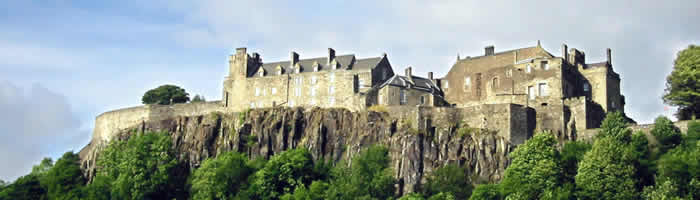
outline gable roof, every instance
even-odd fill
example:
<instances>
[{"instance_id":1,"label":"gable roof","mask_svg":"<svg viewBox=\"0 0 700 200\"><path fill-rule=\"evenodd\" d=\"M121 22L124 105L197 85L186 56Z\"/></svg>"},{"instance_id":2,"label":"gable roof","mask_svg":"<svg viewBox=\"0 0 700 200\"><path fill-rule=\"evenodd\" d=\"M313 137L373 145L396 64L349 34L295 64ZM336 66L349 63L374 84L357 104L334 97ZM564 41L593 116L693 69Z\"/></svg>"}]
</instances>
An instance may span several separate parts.
<instances>
[{"instance_id":1,"label":"gable roof","mask_svg":"<svg viewBox=\"0 0 700 200\"><path fill-rule=\"evenodd\" d=\"M376 57L360 59L356 59L355 54L350 54L346 55L335 56L335 61L338 63L339 67L338 69L353 70L359 70L372 69L378 66L383 57ZM302 69L302 73L305 72L313 72L314 63L318 64L320 68L319 71L326 71L333 70L332 66L328 65L327 61L328 57L316 57L318 58L300 59L298 62ZM283 74L290 74L294 73L294 66L290 66L290 61L288 60L286 61L282 61L267 63L263 63L261 67L271 75L277 75L276 70L277 66L281 66L284 70ZM249 73L247 77L251 77L255 75L254 73Z\"/></svg>"},{"instance_id":2,"label":"gable roof","mask_svg":"<svg viewBox=\"0 0 700 200\"><path fill-rule=\"evenodd\" d=\"M432 81L428 79L422 77L412 76L411 79L405 76L394 75L386 81L378 86L376 87L379 89L388 86L402 87L402 88L419 90L425 92L431 93L437 96L442 96L442 92L440 88Z\"/></svg>"},{"instance_id":3,"label":"gable roof","mask_svg":"<svg viewBox=\"0 0 700 200\"><path fill-rule=\"evenodd\" d=\"M459 59L452 67L448 73L448 75L457 68L461 68L486 67L488 68L505 66L513 64L518 61L521 61L533 58L542 57L554 57L553 55L542 48L537 46L516 49L499 52L497 52L491 55L483 55L475 57L468 57L463 59Z\"/></svg>"}]
</instances>

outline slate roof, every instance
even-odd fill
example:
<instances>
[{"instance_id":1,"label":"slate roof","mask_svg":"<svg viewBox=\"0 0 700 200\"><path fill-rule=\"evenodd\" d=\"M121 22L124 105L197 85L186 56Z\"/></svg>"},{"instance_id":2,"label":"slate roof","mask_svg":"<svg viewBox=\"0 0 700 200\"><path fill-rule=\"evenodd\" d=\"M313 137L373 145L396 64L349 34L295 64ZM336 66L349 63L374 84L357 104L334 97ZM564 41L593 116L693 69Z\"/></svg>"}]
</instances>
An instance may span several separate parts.
<instances>
[{"instance_id":1,"label":"slate roof","mask_svg":"<svg viewBox=\"0 0 700 200\"><path fill-rule=\"evenodd\" d=\"M335 57L335 61L340 65L338 69L363 70L368 69L372 69L378 66L383 57L374 57L370 58L356 59L354 54L350 54L348 55L341 55ZM298 62L302 69L302 73L305 72L313 72L313 66L315 62L322 68L318 71L326 71L333 70L333 68L327 64L327 57L317 57L319 58L301 59ZM277 66L281 66L284 70L283 74L289 74L294 73L293 66L290 66L290 61L288 60L286 61L282 61L267 63L262 63L262 68L267 72L267 76L272 76L277 75L276 70ZM255 75L259 68L248 73L248 77L251 77Z\"/></svg>"},{"instance_id":2,"label":"slate roof","mask_svg":"<svg viewBox=\"0 0 700 200\"><path fill-rule=\"evenodd\" d=\"M431 93L434 95L442 97L442 93L439 87L432 81L428 79L422 77L412 76L412 82L408 77L404 76L395 75L383 83L376 88L382 88L386 86L393 86L424 91L425 92Z\"/></svg>"}]
</instances>

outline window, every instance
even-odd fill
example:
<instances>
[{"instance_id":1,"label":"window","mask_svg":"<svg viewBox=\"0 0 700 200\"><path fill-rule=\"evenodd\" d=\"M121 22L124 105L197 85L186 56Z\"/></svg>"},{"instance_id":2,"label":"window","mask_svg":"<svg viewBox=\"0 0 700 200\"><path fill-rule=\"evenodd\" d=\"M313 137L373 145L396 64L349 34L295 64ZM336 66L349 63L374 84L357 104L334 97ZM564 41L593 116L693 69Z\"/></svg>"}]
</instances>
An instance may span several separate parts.
<instances>
[{"instance_id":1,"label":"window","mask_svg":"<svg viewBox=\"0 0 700 200\"><path fill-rule=\"evenodd\" d=\"M470 77L466 77L465 80L465 86L469 87L471 85L471 81Z\"/></svg>"},{"instance_id":2,"label":"window","mask_svg":"<svg viewBox=\"0 0 700 200\"><path fill-rule=\"evenodd\" d=\"M406 90L402 89L398 92L400 92L400 105L405 105L407 102L406 93L405 95L405 91Z\"/></svg>"},{"instance_id":3,"label":"window","mask_svg":"<svg viewBox=\"0 0 700 200\"><path fill-rule=\"evenodd\" d=\"M361 78L359 81L359 88L364 88L365 87L364 82L363 78L362 80Z\"/></svg>"},{"instance_id":4,"label":"window","mask_svg":"<svg viewBox=\"0 0 700 200\"><path fill-rule=\"evenodd\" d=\"M277 93L277 89L275 88L271 88L271 94L273 95Z\"/></svg>"},{"instance_id":5,"label":"window","mask_svg":"<svg viewBox=\"0 0 700 200\"><path fill-rule=\"evenodd\" d=\"M264 72L262 69L258 71L259 76L262 77L264 76Z\"/></svg>"},{"instance_id":6,"label":"window","mask_svg":"<svg viewBox=\"0 0 700 200\"><path fill-rule=\"evenodd\" d=\"M311 88L311 94L310 92L311 96L316 96L316 88L314 87Z\"/></svg>"},{"instance_id":7,"label":"window","mask_svg":"<svg viewBox=\"0 0 700 200\"><path fill-rule=\"evenodd\" d=\"M255 96L260 96L260 88L256 88L255 91Z\"/></svg>"},{"instance_id":8,"label":"window","mask_svg":"<svg viewBox=\"0 0 700 200\"><path fill-rule=\"evenodd\" d=\"M310 101L310 105L316 105L316 99L311 99Z\"/></svg>"},{"instance_id":9,"label":"window","mask_svg":"<svg viewBox=\"0 0 700 200\"><path fill-rule=\"evenodd\" d=\"M329 77L330 82L334 82L335 80L335 73L330 73L330 79Z\"/></svg>"},{"instance_id":10,"label":"window","mask_svg":"<svg viewBox=\"0 0 700 200\"><path fill-rule=\"evenodd\" d=\"M613 101L611 103L611 108L615 109L616 107L616 103L617 102Z\"/></svg>"},{"instance_id":11,"label":"window","mask_svg":"<svg viewBox=\"0 0 700 200\"><path fill-rule=\"evenodd\" d=\"M589 83L585 83L584 82L583 87L584 92L588 92L590 90L590 86Z\"/></svg>"},{"instance_id":12,"label":"window","mask_svg":"<svg viewBox=\"0 0 700 200\"><path fill-rule=\"evenodd\" d=\"M506 69L506 77L512 77L512 69L508 69L507 71Z\"/></svg>"},{"instance_id":13,"label":"window","mask_svg":"<svg viewBox=\"0 0 700 200\"><path fill-rule=\"evenodd\" d=\"M539 92L539 96L548 96L548 85L545 83L539 83L538 86Z\"/></svg>"},{"instance_id":14,"label":"window","mask_svg":"<svg viewBox=\"0 0 700 200\"><path fill-rule=\"evenodd\" d=\"M301 77L296 77L295 80L295 84L300 85L302 84L303 78Z\"/></svg>"},{"instance_id":15,"label":"window","mask_svg":"<svg viewBox=\"0 0 700 200\"><path fill-rule=\"evenodd\" d=\"M295 105L295 101L294 100L290 100L288 104L290 108L291 107L294 107Z\"/></svg>"},{"instance_id":16,"label":"window","mask_svg":"<svg viewBox=\"0 0 700 200\"><path fill-rule=\"evenodd\" d=\"M330 86L329 89L329 94L334 94L334 86Z\"/></svg>"},{"instance_id":17,"label":"window","mask_svg":"<svg viewBox=\"0 0 700 200\"><path fill-rule=\"evenodd\" d=\"M301 67L297 67L299 66L295 67L295 69L296 73L300 73L301 71Z\"/></svg>"},{"instance_id":18,"label":"window","mask_svg":"<svg viewBox=\"0 0 700 200\"><path fill-rule=\"evenodd\" d=\"M382 105L380 104L382 104L382 99L383 99L380 95L378 98L378 104Z\"/></svg>"},{"instance_id":19,"label":"window","mask_svg":"<svg viewBox=\"0 0 700 200\"><path fill-rule=\"evenodd\" d=\"M329 97L328 101L329 105L335 105L335 97L331 96L332 97Z\"/></svg>"},{"instance_id":20,"label":"window","mask_svg":"<svg viewBox=\"0 0 700 200\"><path fill-rule=\"evenodd\" d=\"M259 103L258 101L257 107L260 108L264 107L263 103L261 100Z\"/></svg>"},{"instance_id":21,"label":"window","mask_svg":"<svg viewBox=\"0 0 700 200\"><path fill-rule=\"evenodd\" d=\"M253 102L250 103L250 108L255 108L255 103Z\"/></svg>"},{"instance_id":22,"label":"window","mask_svg":"<svg viewBox=\"0 0 700 200\"><path fill-rule=\"evenodd\" d=\"M533 86L528 86L528 96L530 100L534 100L535 98L535 91Z\"/></svg>"},{"instance_id":23,"label":"window","mask_svg":"<svg viewBox=\"0 0 700 200\"><path fill-rule=\"evenodd\" d=\"M296 96L301 96L301 88L297 87L297 89L296 87L294 91L295 95Z\"/></svg>"},{"instance_id":24,"label":"window","mask_svg":"<svg viewBox=\"0 0 700 200\"><path fill-rule=\"evenodd\" d=\"M263 89L262 92L262 96L266 96L267 94L267 90Z\"/></svg>"},{"instance_id":25,"label":"window","mask_svg":"<svg viewBox=\"0 0 700 200\"><path fill-rule=\"evenodd\" d=\"M420 105L424 105L425 103L425 96L420 96Z\"/></svg>"},{"instance_id":26,"label":"window","mask_svg":"<svg viewBox=\"0 0 700 200\"><path fill-rule=\"evenodd\" d=\"M529 73L531 73L532 69L532 68L531 64L527 64L526 68L526 72Z\"/></svg>"},{"instance_id":27,"label":"window","mask_svg":"<svg viewBox=\"0 0 700 200\"><path fill-rule=\"evenodd\" d=\"M444 87L445 89L449 88L449 82L446 80L444 80Z\"/></svg>"},{"instance_id":28,"label":"window","mask_svg":"<svg viewBox=\"0 0 700 200\"><path fill-rule=\"evenodd\" d=\"M311 78L311 82L312 84L316 84L317 82L317 76L312 76Z\"/></svg>"},{"instance_id":29,"label":"window","mask_svg":"<svg viewBox=\"0 0 700 200\"><path fill-rule=\"evenodd\" d=\"M499 87L499 82L498 77L494 77L492 80L492 89L495 89Z\"/></svg>"},{"instance_id":30,"label":"window","mask_svg":"<svg viewBox=\"0 0 700 200\"><path fill-rule=\"evenodd\" d=\"M543 61L542 60L541 65L544 70L549 70L549 66L547 61Z\"/></svg>"}]
</instances>

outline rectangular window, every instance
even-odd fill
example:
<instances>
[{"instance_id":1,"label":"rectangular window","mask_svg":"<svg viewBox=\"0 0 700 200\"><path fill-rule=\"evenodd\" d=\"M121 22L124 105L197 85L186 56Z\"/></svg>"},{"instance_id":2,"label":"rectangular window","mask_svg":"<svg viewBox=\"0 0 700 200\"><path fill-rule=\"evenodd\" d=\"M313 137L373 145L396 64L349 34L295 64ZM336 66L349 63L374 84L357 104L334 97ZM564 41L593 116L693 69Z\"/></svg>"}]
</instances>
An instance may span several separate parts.
<instances>
[{"instance_id":1,"label":"rectangular window","mask_svg":"<svg viewBox=\"0 0 700 200\"><path fill-rule=\"evenodd\" d=\"M335 80L335 73L330 73L330 79L329 77L330 81L330 82L334 82Z\"/></svg>"},{"instance_id":2,"label":"rectangular window","mask_svg":"<svg viewBox=\"0 0 700 200\"><path fill-rule=\"evenodd\" d=\"M405 92L404 88L403 90L402 88L400 91L400 105L405 105L407 102L407 98Z\"/></svg>"},{"instance_id":3,"label":"rectangular window","mask_svg":"<svg viewBox=\"0 0 700 200\"><path fill-rule=\"evenodd\" d=\"M545 83L539 83L538 86L539 92L539 96L548 96L548 85Z\"/></svg>"},{"instance_id":4,"label":"rectangular window","mask_svg":"<svg viewBox=\"0 0 700 200\"><path fill-rule=\"evenodd\" d=\"M310 92L311 96L316 96L316 88L314 87L311 88L311 94Z\"/></svg>"},{"instance_id":5,"label":"rectangular window","mask_svg":"<svg viewBox=\"0 0 700 200\"><path fill-rule=\"evenodd\" d=\"M363 78L362 80L361 78L359 81L359 88L364 88L365 87L364 82Z\"/></svg>"},{"instance_id":6,"label":"rectangular window","mask_svg":"<svg viewBox=\"0 0 700 200\"><path fill-rule=\"evenodd\" d=\"M264 107L263 102L262 101L258 102L258 103L257 107L260 108Z\"/></svg>"},{"instance_id":7,"label":"rectangular window","mask_svg":"<svg viewBox=\"0 0 700 200\"><path fill-rule=\"evenodd\" d=\"M295 87L295 96L301 96L301 88L297 87L296 89Z\"/></svg>"},{"instance_id":8,"label":"rectangular window","mask_svg":"<svg viewBox=\"0 0 700 200\"><path fill-rule=\"evenodd\" d=\"M310 101L310 105L316 105L316 99L311 99Z\"/></svg>"},{"instance_id":9,"label":"rectangular window","mask_svg":"<svg viewBox=\"0 0 700 200\"><path fill-rule=\"evenodd\" d=\"M275 88L271 88L271 94L273 95L277 93L277 89Z\"/></svg>"},{"instance_id":10,"label":"rectangular window","mask_svg":"<svg viewBox=\"0 0 700 200\"><path fill-rule=\"evenodd\" d=\"M449 88L449 82L446 80L444 80L444 84L443 84L445 89Z\"/></svg>"},{"instance_id":11,"label":"rectangular window","mask_svg":"<svg viewBox=\"0 0 700 200\"><path fill-rule=\"evenodd\" d=\"M316 76L312 76L311 79L311 84L316 84L317 82L317 77Z\"/></svg>"},{"instance_id":12,"label":"rectangular window","mask_svg":"<svg viewBox=\"0 0 700 200\"><path fill-rule=\"evenodd\" d=\"M334 94L334 90L335 92L334 87L335 86L330 86L329 89L329 94Z\"/></svg>"},{"instance_id":13,"label":"rectangular window","mask_svg":"<svg viewBox=\"0 0 700 200\"><path fill-rule=\"evenodd\" d=\"M255 91L255 96L260 96L260 88L256 88Z\"/></svg>"},{"instance_id":14,"label":"rectangular window","mask_svg":"<svg viewBox=\"0 0 700 200\"><path fill-rule=\"evenodd\" d=\"M583 88L584 92L588 92L590 89L590 85L588 83L584 83L583 86Z\"/></svg>"},{"instance_id":15,"label":"rectangular window","mask_svg":"<svg viewBox=\"0 0 700 200\"><path fill-rule=\"evenodd\" d=\"M548 70L549 68L548 62L546 61L542 61L541 63L542 67L544 70Z\"/></svg>"},{"instance_id":16,"label":"rectangular window","mask_svg":"<svg viewBox=\"0 0 700 200\"><path fill-rule=\"evenodd\" d=\"M255 108L255 103L253 102L250 103L250 108Z\"/></svg>"},{"instance_id":17,"label":"rectangular window","mask_svg":"<svg viewBox=\"0 0 700 200\"><path fill-rule=\"evenodd\" d=\"M333 96L329 97L328 102L329 100L329 105L335 105L335 97L331 97Z\"/></svg>"},{"instance_id":18,"label":"rectangular window","mask_svg":"<svg viewBox=\"0 0 700 200\"><path fill-rule=\"evenodd\" d=\"M535 88L532 86L528 86L528 96L530 100L534 100L535 98Z\"/></svg>"},{"instance_id":19,"label":"rectangular window","mask_svg":"<svg viewBox=\"0 0 700 200\"><path fill-rule=\"evenodd\" d=\"M290 108L291 107L294 107L295 105L295 101L294 100L290 100L288 104Z\"/></svg>"},{"instance_id":20,"label":"rectangular window","mask_svg":"<svg viewBox=\"0 0 700 200\"><path fill-rule=\"evenodd\" d=\"M466 77L465 80L465 86L469 87L471 85L471 81L470 77Z\"/></svg>"},{"instance_id":21,"label":"rectangular window","mask_svg":"<svg viewBox=\"0 0 700 200\"><path fill-rule=\"evenodd\" d=\"M420 105L424 105L425 103L425 96L420 96Z\"/></svg>"},{"instance_id":22,"label":"rectangular window","mask_svg":"<svg viewBox=\"0 0 700 200\"><path fill-rule=\"evenodd\" d=\"M527 64L526 68L526 72L529 73L531 73L532 69L532 68L531 64Z\"/></svg>"}]
</instances>

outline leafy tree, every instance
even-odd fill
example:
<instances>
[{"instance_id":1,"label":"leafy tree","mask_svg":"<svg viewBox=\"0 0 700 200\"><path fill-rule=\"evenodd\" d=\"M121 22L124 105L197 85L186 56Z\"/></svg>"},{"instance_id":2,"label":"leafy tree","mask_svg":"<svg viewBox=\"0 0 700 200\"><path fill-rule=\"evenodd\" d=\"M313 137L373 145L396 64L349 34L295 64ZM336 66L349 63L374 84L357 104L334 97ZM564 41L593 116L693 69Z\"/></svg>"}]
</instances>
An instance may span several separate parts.
<instances>
[{"instance_id":1,"label":"leafy tree","mask_svg":"<svg viewBox=\"0 0 700 200\"><path fill-rule=\"evenodd\" d=\"M679 195L678 189L672 182L667 180L658 184L657 186L650 186L645 188L643 192L643 199L654 200L682 200L682 199Z\"/></svg>"},{"instance_id":2,"label":"leafy tree","mask_svg":"<svg viewBox=\"0 0 700 200\"><path fill-rule=\"evenodd\" d=\"M149 132L136 134L126 141L113 141L102 153L98 161L98 176L107 176L106 180L111 180L111 197L119 199L166 199L182 193L178 186L174 186L170 183L178 183L174 173L178 163L173 151L170 137L165 133L153 133Z\"/></svg>"},{"instance_id":3,"label":"leafy tree","mask_svg":"<svg viewBox=\"0 0 700 200\"><path fill-rule=\"evenodd\" d=\"M596 140L591 150L585 154L584 158L579 165L578 173L575 178L577 187L580 191L578 197L582 199L631 199L636 198L636 187L637 181L635 178L636 170L633 163L634 160L628 151L627 145L610 137L605 137Z\"/></svg>"},{"instance_id":4,"label":"leafy tree","mask_svg":"<svg viewBox=\"0 0 700 200\"><path fill-rule=\"evenodd\" d=\"M257 190L257 194L263 199L275 199L280 198L283 194L294 192L297 187L305 186L311 183L315 175L312 173L314 166L313 159L309 151L305 149L293 149L274 156L266 163L264 167L255 174L256 178L255 183Z\"/></svg>"},{"instance_id":5,"label":"leafy tree","mask_svg":"<svg viewBox=\"0 0 700 200\"><path fill-rule=\"evenodd\" d=\"M658 116L655 120L654 126L650 132L656 138L659 143L659 150L661 154L665 153L667 151L672 148L681 143L682 137L680 131L680 129L675 126L671 120L663 116Z\"/></svg>"},{"instance_id":6,"label":"leafy tree","mask_svg":"<svg viewBox=\"0 0 700 200\"><path fill-rule=\"evenodd\" d=\"M390 162L388 148L381 146L372 146L362 152L352 160L352 164L349 168L342 164L338 164L339 167L334 168L332 172L332 177L331 184L326 195L326 199L385 199L393 197L395 190L394 186L395 180L392 176L391 170L389 166Z\"/></svg>"},{"instance_id":7,"label":"leafy tree","mask_svg":"<svg viewBox=\"0 0 700 200\"><path fill-rule=\"evenodd\" d=\"M571 141L566 143L565 143L560 153L561 157L561 163L563 171L563 178L564 178L563 182L568 183L574 183L574 178L577 172L578 166L580 162L583 158L586 152L587 152L591 149L592 145L588 143L577 141Z\"/></svg>"},{"instance_id":8,"label":"leafy tree","mask_svg":"<svg viewBox=\"0 0 700 200\"><path fill-rule=\"evenodd\" d=\"M39 179L39 175L29 173L29 175L22 176L6 187L0 192L0 199L5 200L42 200L48 199L46 194L46 190L41 186Z\"/></svg>"},{"instance_id":9,"label":"leafy tree","mask_svg":"<svg viewBox=\"0 0 700 200\"><path fill-rule=\"evenodd\" d=\"M85 183L85 179L83 178L81 170L79 166L79 156L71 151L63 154L63 156L56 161L55 165L48 170L40 179L41 185L47 190L49 199L77 199L81 198L81 190Z\"/></svg>"},{"instance_id":10,"label":"leafy tree","mask_svg":"<svg viewBox=\"0 0 700 200\"><path fill-rule=\"evenodd\" d=\"M670 180L677 184L678 188L682 194L690 194L696 197L700 197L700 186L697 184L700 179L700 143L696 143L696 146L681 147L672 149L661 157L658 162L658 180L663 181Z\"/></svg>"},{"instance_id":11,"label":"leafy tree","mask_svg":"<svg viewBox=\"0 0 700 200\"><path fill-rule=\"evenodd\" d=\"M142 98L142 104L153 104L168 105L178 103L185 103L190 100L189 95L184 89L174 85L170 85L166 84L150 90L145 93Z\"/></svg>"},{"instance_id":12,"label":"leafy tree","mask_svg":"<svg viewBox=\"0 0 700 200\"><path fill-rule=\"evenodd\" d=\"M453 195L453 198L462 199L467 199L471 194L472 187L469 181L469 177L467 173L465 168L452 164L439 168L431 173L426 179L427 181L425 185L424 192L425 196L432 196L441 193L449 194Z\"/></svg>"},{"instance_id":13,"label":"leafy tree","mask_svg":"<svg viewBox=\"0 0 700 200\"><path fill-rule=\"evenodd\" d=\"M83 191L83 195L85 199L96 200L107 200L111 199L111 184L113 181L109 176L99 175L93 178L92 183L86 185Z\"/></svg>"},{"instance_id":14,"label":"leafy tree","mask_svg":"<svg viewBox=\"0 0 700 200\"><path fill-rule=\"evenodd\" d=\"M515 195L519 199L537 199L552 198L555 190L562 180L562 169L559 164L560 160L560 155L555 147L557 142L549 132L536 134L532 139L527 140L524 144L518 146L510 155L512 159L511 165L506 169L504 177L501 183L505 196Z\"/></svg>"},{"instance_id":15,"label":"leafy tree","mask_svg":"<svg viewBox=\"0 0 700 200\"><path fill-rule=\"evenodd\" d=\"M247 180L249 175L253 174L254 169L247 164L247 158L243 155L239 153L228 152L217 156L216 158L210 158L204 161L202 165L192 174L192 193L193 199L233 199L237 193L247 185Z\"/></svg>"},{"instance_id":16,"label":"leafy tree","mask_svg":"<svg viewBox=\"0 0 700 200\"><path fill-rule=\"evenodd\" d=\"M206 98L205 100L204 96L198 94L196 95L192 98L191 103L202 102L206 102Z\"/></svg>"},{"instance_id":17,"label":"leafy tree","mask_svg":"<svg viewBox=\"0 0 700 200\"><path fill-rule=\"evenodd\" d=\"M407 194L398 199L399 200L424 200L423 196L421 194L415 193L411 193Z\"/></svg>"},{"instance_id":18,"label":"leafy tree","mask_svg":"<svg viewBox=\"0 0 700 200\"><path fill-rule=\"evenodd\" d=\"M652 154L649 148L649 142L647 138L645 133L638 131L631 136L630 145L630 150L631 156L634 160L633 164L637 170L636 179L639 180L637 188L640 189L654 184L654 176L656 173L656 164L657 154Z\"/></svg>"},{"instance_id":19,"label":"leafy tree","mask_svg":"<svg viewBox=\"0 0 700 200\"><path fill-rule=\"evenodd\" d=\"M607 114L601 125L600 131L597 135L598 138L603 137L612 137L619 141L624 142L629 142L630 138L630 131L631 130L627 129L628 124L625 116L621 112L615 111L616 112L611 112Z\"/></svg>"},{"instance_id":20,"label":"leafy tree","mask_svg":"<svg viewBox=\"0 0 700 200\"><path fill-rule=\"evenodd\" d=\"M53 161L51 158L45 157L38 165L34 165L30 174L40 176L44 175L47 172L53 167Z\"/></svg>"},{"instance_id":21,"label":"leafy tree","mask_svg":"<svg viewBox=\"0 0 700 200\"><path fill-rule=\"evenodd\" d=\"M500 200L504 198L501 194L500 187L498 184L480 184L482 185L477 185L472 193L471 197L468 199L473 200Z\"/></svg>"},{"instance_id":22,"label":"leafy tree","mask_svg":"<svg viewBox=\"0 0 700 200\"><path fill-rule=\"evenodd\" d=\"M667 76L665 93L663 99L665 103L679 107L678 113L676 113L677 117L682 120L689 119L700 116L700 46L690 45L689 47L679 52L674 62L674 69L668 77Z\"/></svg>"},{"instance_id":23,"label":"leafy tree","mask_svg":"<svg viewBox=\"0 0 700 200\"><path fill-rule=\"evenodd\" d=\"M436 194L429 197L428 200L453 200L457 199L455 196L449 193L446 193L442 192L437 194ZM467 197L466 197L462 199L467 199Z\"/></svg>"}]
</instances>

